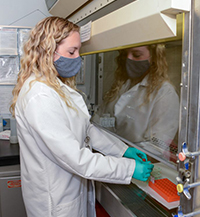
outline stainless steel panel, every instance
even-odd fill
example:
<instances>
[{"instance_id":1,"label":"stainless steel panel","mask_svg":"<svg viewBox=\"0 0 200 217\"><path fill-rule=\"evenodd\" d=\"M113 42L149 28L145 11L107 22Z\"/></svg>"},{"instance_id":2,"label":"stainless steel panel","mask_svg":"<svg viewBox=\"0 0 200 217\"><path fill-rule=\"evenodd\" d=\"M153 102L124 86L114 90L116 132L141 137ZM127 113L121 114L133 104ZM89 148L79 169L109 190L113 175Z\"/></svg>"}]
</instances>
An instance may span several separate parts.
<instances>
[{"instance_id":1,"label":"stainless steel panel","mask_svg":"<svg viewBox=\"0 0 200 217\"><path fill-rule=\"evenodd\" d=\"M112 191L107 187L101 183L96 183L96 193L97 199L101 204L107 212L111 217L117 216L130 217L134 217L136 216L127 209L123 206L118 197L116 197Z\"/></svg>"},{"instance_id":2,"label":"stainless steel panel","mask_svg":"<svg viewBox=\"0 0 200 217\"><path fill-rule=\"evenodd\" d=\"M172 216L176 211L175 209L169 210L168 210L161 205L140 189L135 185L133 184L127 185L123 185L109 184L96 182L96 197L97 199L108 213L111 217L139 217L143 216L144 217L165 217Z\"/></svg>"},{"instance_id":3,"label":"stainless steel panel","mask_svg":"<svg viewBox=\"0 0 200 217\"><path fill-rule=\"evenodd\" d=\"M19 165L14 165L16 166L10 166L0 167L0 217L27 217L22 197L21 189L20 184L20 174Z\"/></svg>"},{"instance_id":4,"label":"stainless steel panel","mask_svg":"<svg viewBox=\"0 0 200 217\"><path fill-rule=\"evenodd\" d=\"M200 60L200 51L199 53L200 42L199 38L200 34L200 10L199 12L200 4L200 0L196 0L192 1L192 9L191 20L192 24L191 41L192 41L191 46L191 72L190 95L190 108L188 128L188 145L190 145L189 150L189 151L193 152L198 151L200 150L199 143L200 130L199 126L200 122L200 109L199 111L200 105ZM195 182L200 181L200 180L199 157L196 157L193 162L191 167L191 171L193 176L191 180L191 182ZM198 209L199 211L200 209L200 187L196 187L191 191L194 191L193 198L193 208L192 206L193 211ZM196 215L196 216L200 216L200 215Z\"/></svg>"}]
</instances>

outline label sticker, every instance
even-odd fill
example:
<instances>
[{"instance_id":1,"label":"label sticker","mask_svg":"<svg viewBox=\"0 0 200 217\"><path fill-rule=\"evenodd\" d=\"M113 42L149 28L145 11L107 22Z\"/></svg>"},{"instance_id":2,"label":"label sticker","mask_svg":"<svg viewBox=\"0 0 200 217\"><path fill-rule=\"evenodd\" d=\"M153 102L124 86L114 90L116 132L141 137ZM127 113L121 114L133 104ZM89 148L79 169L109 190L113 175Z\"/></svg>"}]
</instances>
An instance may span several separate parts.
<instances>
[{"instance_id":1,"label":"label sticker","mask_svg":"<svg viewBox=\"0 0 200 217\"><path fill-rule=\"evenodd\" d=\"M21 180L11 180L13 181L8 181L7 184L8 188L14 188L21 187Z\"/></svg>"},{"instance_id":2,"label":"label sticker","mask_svg":"<svg viewBox=\"0 0 200 217\"><path fill-rule=\"evenodd\" d=\"M87 41L90 40L91 35L91 31L92 21L89 22L83 26L81 26L80 31L81 41L82 43Z\"/></svg>"}]
</instances>

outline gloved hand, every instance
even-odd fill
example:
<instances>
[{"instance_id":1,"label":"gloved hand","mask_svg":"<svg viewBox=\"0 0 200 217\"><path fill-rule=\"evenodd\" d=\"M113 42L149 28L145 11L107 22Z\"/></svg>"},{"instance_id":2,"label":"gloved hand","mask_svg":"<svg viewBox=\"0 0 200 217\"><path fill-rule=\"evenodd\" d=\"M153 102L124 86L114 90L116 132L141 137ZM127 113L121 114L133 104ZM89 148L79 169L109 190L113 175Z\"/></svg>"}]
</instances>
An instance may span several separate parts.
<instances>
[{"instance_id":1,"label":"gloved hand","mask_svg":"<svg viewBox=\"0 0 200 217\"><path fill-rule=\"evenodd\" d=\"M143 152L133 147L129 147L124 154L123 157L130 158L143 162L141 161L147 161L147 155Z\"/></svg>"},{"instance_id":2,"label":"gloved hand","mask_svg":"<svg viewBox=\"0 0 200 217\"><path fill-rule=\"evenodd\" d=\"M143 162L135 160L136 166L135 164L135 169L132 177L139 180L143 181L147 181L147 180L149 177L153 169L154 165L153 164L152 165L150 161L146 162Z\"/></svg>"}]
</instances>

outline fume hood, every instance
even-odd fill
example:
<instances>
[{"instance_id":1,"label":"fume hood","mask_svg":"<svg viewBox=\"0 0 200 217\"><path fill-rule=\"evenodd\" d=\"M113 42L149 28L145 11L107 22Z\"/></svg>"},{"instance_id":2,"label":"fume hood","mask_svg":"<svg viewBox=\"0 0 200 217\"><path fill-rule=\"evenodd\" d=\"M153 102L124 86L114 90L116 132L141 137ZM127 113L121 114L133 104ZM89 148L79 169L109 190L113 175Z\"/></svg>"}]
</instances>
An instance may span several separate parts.
<instances>
[{"instance_id":1,"label":"fume hood","mask_svg":"<svg viewBox=\"0 0 200 217\"><path fill-rule=\"evenodd\" d=\"M173 161L165 160L154 152L149 151L138 144L134 143L103 126L97 126L109 132L128 144L140 148L151 157L168 167L170 171L176 171L177 175L174 175L174 182L182 187L182 192L179 188L180 204L176 205L174 210L167 210L157 201L141 188L137 188L134 184L129 186L114 185L103 183L97 183L97 198L106 210L112 216L170 216L174 215L187 217L192 216L197 216L200 214L199 193L199 182L200 178L199 173L199 125L200 121L199 116L200 83L199 74L199 40L200 30L199 26L200 22L199 15L200 0L166 0L108 1L109 4L95 12L93 7L90 8L91 3L99 5L104 1L97 0L89 2L71 15L66 15L67 18L81 27L91 21L91 39L82 44L81 54L84 58L87 67L86 76L91 72L91 77L95 75L95 82L89 82L97 86L97 99L94 103L97 107L101 103L104 95L110 86L114 76L112 72L116 69L115 60L119 51L128 48L163 43L166 48L169 67L169 76L174 86L176 87L180 102L179 118L179 127L176 140L178 148L174 155ZM185 161L177 156L181 152L185 153Z\"/></svg>"}]
</instances>

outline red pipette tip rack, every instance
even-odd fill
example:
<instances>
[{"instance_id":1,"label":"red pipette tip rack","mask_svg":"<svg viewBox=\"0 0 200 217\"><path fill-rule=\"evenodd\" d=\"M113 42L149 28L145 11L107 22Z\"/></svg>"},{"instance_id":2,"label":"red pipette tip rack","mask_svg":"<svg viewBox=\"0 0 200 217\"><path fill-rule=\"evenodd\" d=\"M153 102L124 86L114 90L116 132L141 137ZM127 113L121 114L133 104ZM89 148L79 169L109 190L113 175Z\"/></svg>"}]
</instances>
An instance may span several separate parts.
<instances>
[{"instance_id":1,"label":"red pipette tip rack","mask_svg":"<svg viewBox=\"0 0 200 217\"><path fill-rule=\"evenodd\" d=\"M175 184L168 179L166 178L163 179L155 180L154 183L150 181L149 182L149 186L154 190L162 197L168 202L172 202L181 200L180 199L180 196L177 195L177 189Z\"/></svg>"}]
</instances>

